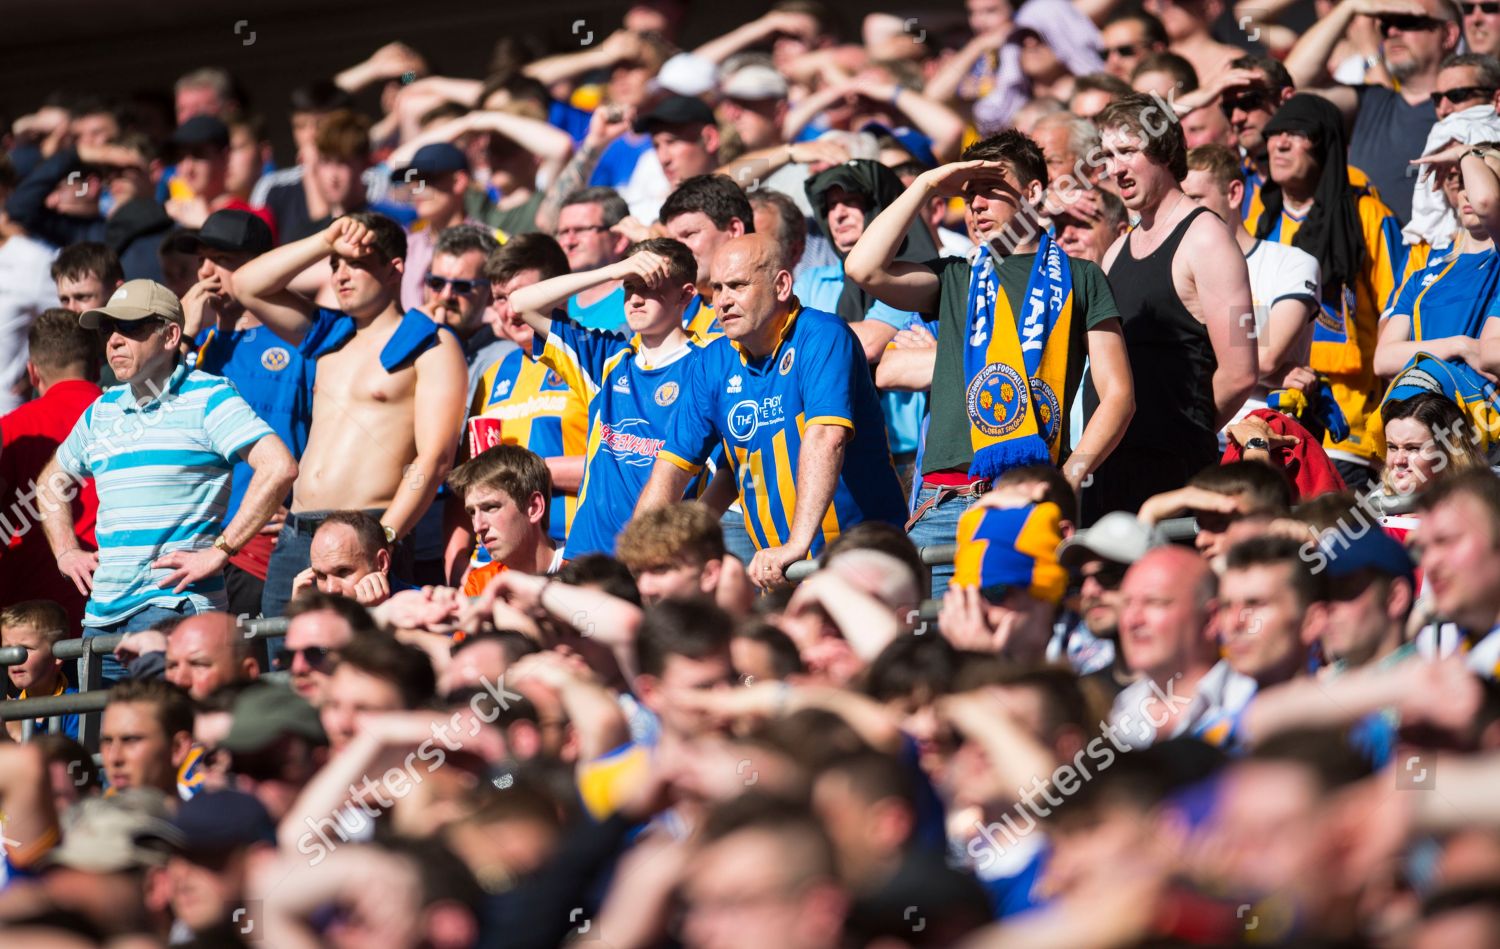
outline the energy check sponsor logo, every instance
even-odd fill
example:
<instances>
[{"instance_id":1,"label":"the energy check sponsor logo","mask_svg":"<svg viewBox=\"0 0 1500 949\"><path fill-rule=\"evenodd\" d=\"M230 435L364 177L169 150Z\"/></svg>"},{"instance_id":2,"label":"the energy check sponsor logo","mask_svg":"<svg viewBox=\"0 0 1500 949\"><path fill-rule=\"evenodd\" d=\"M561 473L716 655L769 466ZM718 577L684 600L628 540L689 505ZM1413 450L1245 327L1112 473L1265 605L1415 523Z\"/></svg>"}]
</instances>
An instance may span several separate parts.
<instances>
[{"instance_id":1,"label":"the energy check sponsor logo","mask_svg":"<svg viewBox=\"0 0 1500 949\"><path fill-rule=\"evenodd\" d=\"M749 441L761 425L781 425L784 421L784 414L782 406L782 396L775 395L758 402L754 400L745 400L733 405L728 415L728 432L738 441Z\"/></svg>"},{"instance_id":2,"label":"the energy check sponsor logo","mask_svg":"<svg viewBox=\"0 0 1500 949\"><path fill-rule=\"evenodd\" d=\"M652 464L658 451L664 443L664 439L650 437L641 433L649 431L649 424L645 419L626 419L615 425L603 422L600 439L600 447L625 463L634 466L646 466Z\"/></svg>"}]
</instances>

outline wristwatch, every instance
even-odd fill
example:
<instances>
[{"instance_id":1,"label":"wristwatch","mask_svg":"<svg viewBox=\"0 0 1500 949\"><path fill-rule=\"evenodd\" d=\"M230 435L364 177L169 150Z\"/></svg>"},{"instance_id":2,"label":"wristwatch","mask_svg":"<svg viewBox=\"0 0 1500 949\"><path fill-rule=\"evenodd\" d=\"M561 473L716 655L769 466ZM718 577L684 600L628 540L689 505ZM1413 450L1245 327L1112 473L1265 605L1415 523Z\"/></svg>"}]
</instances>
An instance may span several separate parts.
<instances>
[{"instance_id":1,"label":"wristwatch","mask_svg":"<svg viewBox=\"0 0 1500 949\"><path fill-rule=\"evenodd\" d=\"M1476 146L1465 152L1466 156L1472 156L1484 160L1486 155L1490 153L1491 149L1481 146Z\"/></svg>"},{"instance_id":2,"label":"wristwatch","mask_svg":"<svg viewBox=\"0 0 1500 949\"><path fill-rule=\"evenodd\" d=\"M231 546L224 534L220 533L215 539L212 546L224 552L226 556L233 557L238 551Z\"/></svg>"},{"instance_id":3,"label":"wristwatch","mask_svg":"<svg viewBox=\"0 0 1500 949\"><path fill-rule=\"evenodd\" d=\"M1256 436L1246 440L1243 446L1245 452L1254 450L1269 451L1271 446L1268 440L1263 437Z\"/></svg>"},{"instance_id":4,"label":"wristwatch","mask_svg":"<svg viewBox=\"0 0 1500 949\"><path fill-rule=\"evenodd\" d=\"M394 543L396 539L396 529L388 525L382 525L382 527L387 543Z\"/></svg>"}]
</instances>

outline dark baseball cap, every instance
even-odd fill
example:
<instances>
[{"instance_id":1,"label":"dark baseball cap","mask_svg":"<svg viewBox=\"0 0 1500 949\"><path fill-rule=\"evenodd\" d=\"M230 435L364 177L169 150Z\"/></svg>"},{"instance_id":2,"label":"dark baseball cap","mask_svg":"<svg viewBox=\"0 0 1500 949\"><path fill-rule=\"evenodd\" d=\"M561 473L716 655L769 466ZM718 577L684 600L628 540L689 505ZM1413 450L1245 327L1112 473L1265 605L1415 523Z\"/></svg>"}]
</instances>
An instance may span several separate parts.
<instances>
[{"instance_id":1,"label":"dark baseball cap","mask_svg":"<svg viewBox=\"0 0 1500 949\"><path fill-rule=\"evenodd\" d=\"M183 247L191 252L200 252L203 246L229 253L259 255L272 249L274 241L270 228L263 219L251 212L242 210L224 209L211 214L197 233L184 240Z\"/></svg>"},{"instance_id":2,"label":"dark baseball cap","mask_svg":"<svg viewBox=\"0 0 1500 949\"><path fill-rule=\"evenodd\" d=\"M317 711L296 693L285 687L267 684L254 686L243 691L233 704L231 728L218 746L233 753L246 754L262 751L284 736L298 736L316 744L327 744L327 739Z\"/></svg>"},{"instance_id":3,"label":"dark baseball cap","mask_svg":"<svg viewBox=\"0 0 1500 949\"><path fill-rule=\"evenodd\" d=\"M171 824L178 834L173 843L178 850L191 853L215 853L259 843L276 844L275 823L266 809L255 796L236 790L223 789L203 791L181 804Z\"/></svg>"},{"instance_id":4,"label":"dark baseball cap","mask_svg":"<svg viewBox=\"0 0 1500 949\"><path fill-rule=\"evenodd\" d=\"M180 148L185 148L200 145L212 145L222 148L227 148L230 141L230 132L228 126L217 117L201 115L189 119L177 128L172 137L172 143Z\"/></svg>"},{"instance_id":5,"label":"dark baseball cap","mask_svg":"<svg viewBox=\"0 0 1500 949\"><path fill-rule=\"evenodd\" d=\"M398 183L408 182L419 176L434 176L457 171L469 171L469 163L462 150L450 143L439 142L426 145L417 150L408 164L391 172L391 181Z\"/></svg>"},{"instance_id":6,"label":"dark baseball cap","mask_svg":"<svg viewBox=\"0 0 1500 949\"><path fill-rule=\"evenodd\" d=\"M1403 545L1377 526L1372 526L1359 537L1351 537L1345 532L1333 532L1320 543L1320 551L1326 559L1329 577L1340 578L1369 570L1394 578L1405 578L1410 582L1414 582L1415 568L1409 553Z\"/></svg>"},{"instance_id":7,"label":"dark baseball cap","mask_svg":"<svg viewBox=\"0 0 1500 949\"><path fill-rule=\"evenodd\" d=\"M699 124L713 124L715 119L712 109L700 99L686 96L674 95L663 99L645 113L637 117L632 126L637 133L651 132L659 128Z\"/></svg>"}]
</instances>

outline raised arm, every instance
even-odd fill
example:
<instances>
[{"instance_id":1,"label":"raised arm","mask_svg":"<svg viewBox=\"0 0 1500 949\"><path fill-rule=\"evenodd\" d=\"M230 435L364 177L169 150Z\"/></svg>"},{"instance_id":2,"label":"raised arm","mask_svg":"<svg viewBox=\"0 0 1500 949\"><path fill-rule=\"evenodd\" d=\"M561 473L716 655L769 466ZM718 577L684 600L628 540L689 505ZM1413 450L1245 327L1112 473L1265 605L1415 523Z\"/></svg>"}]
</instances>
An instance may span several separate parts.
<instances>
[{"instance_id":1,"label":"raised arm","mask_svg":"<svg viewBox=\"0 0 1500 949\"><path fill-rule=\"evenodd\" d=\"M1316 21L1302 36L1287 55L1285 64L1297 88L1324 96L1337 105L1347 121L1357 107L1357 95L1354 88L1330 84L1327 69L1329 59L1335 47L1348 31L1356 15L1377 16L1382 13L1396 13L1426 17L1426 11L1414 0L1342 0L1326 15Z\"/></svg>"},{"instance_id":2,"label":"raised arm","mask_svg":"<svg viewBox=\"0 0 1500 949\"><path fill-rule=\"evenodd\" d=\"M544 340L552 323L552 313L574 295L600 284L623 279L629 276L639 276L649 284L656 279L665 279L667 266L662 257L643 250L627 259L590 271L560 275L514 291L509 298L510 304L519 316Z\"/></svg>"},{"instance_id":3,"label":"raised arm","mask_svg":"<svg viewBox=\"0 0 1500 949\"><path fill-rule=\"evenodd\" d=\"M557 218L563 202L571 194L586 187L604 151L611 143L629 130L634 117L633 109L602 105L592 112L587 132L580 146L549 186L537 211L536 228L551 235L556 229Z\"/></svg>"},{"instance_id":4,"label":"raised arm","mask_svg":"<svg viewBox=\"0 0 1500 949\"><path fill-rule=\"evenodd\" d=\"M781 33L797 36L810 43L816 37L817 23L810 15L801 13L773 10L730 31L702 45L693 51L694 55L715 64L719 63L745 48L770 39L776 34Z\"/></svg>"},{"instance_id":5,"label":"raised arm","mask_svg":"<svg viewBox=\"0 0 1500 949\"><path fill-rule=\"evenodd\" d=\"M862 94L877 101L889 102L932 142L932 151L939 161L950 160L957 157L965 126L963 119L948 106L915 90L879 80L876 74L864 74L853 79Z\"/></svg>"},{"instance_id":6,"label":"raised arm","mask_svg":"<svg viewBox=\"0 0 1500 949\"><path fill-rule=\"evenodd\" d=\"M308 329L316 307L314 302L290 290L289 285L308 268L336 253L350 258L367 254L375 235L362 225L346 217L337 220L321 232L265 253L243 265L234 275L235 296L243 306L278 336L294 345L299 344Z\"/></svg>"},{"instance_id":7,"label":"raised arm","mask_svg":"<svg viewBox=\"0 0 1500 949\"><path fill-rule=\"evenodd\" d=\"M583 49L578 52L553 55L533 62L524 67L523 73L549 86L555 83L569 80L598 69L607 69L616 63L635 59L640 54L642 41L639 36L621 28L598 44Z\"/></svg>"},{"instance_id":8,"label":"raised arm","mask_svg":"<svg viewBox=\"0 0 1500 949\"><path fill-rule=\"evenodd\" d=\"M1008 24L1000 29L973 37L965 46L947 60L933 77L925 85L924 94L931 99L945 103L953 102L958 98L964 81L971 73L976 62L985 54L999 49L1005 43L1013 29L1013 24Z\"/></svg>"}]
</instances>

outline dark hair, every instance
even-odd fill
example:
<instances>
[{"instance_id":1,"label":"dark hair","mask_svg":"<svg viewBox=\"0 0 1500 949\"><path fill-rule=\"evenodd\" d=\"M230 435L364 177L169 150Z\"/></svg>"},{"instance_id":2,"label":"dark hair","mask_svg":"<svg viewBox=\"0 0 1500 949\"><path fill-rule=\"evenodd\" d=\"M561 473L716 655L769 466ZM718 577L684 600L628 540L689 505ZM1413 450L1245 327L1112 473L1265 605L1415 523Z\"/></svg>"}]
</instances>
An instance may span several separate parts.
<instances>
[{"instance_id":1,"label":"dark hair","mask_svg":"<svg viewBox=\"0 0 1500 949\"><path fill-rule=\"evenodd\" d=\"M566 255L555 239L549 235L539 232L530 232L512 236L507 242L491 253L484 265L483 276L493 283L503 283L513 278L516 274L529 270L537 270L542 281L569 273L570 269Z\"/></svg>"},{"instance_id":2,"label":"dark hair","mask_svg":"<svg viewBox=\"0 0 1500 949\"><path fill-rule=\"evenodd\" d=\"M806 671L795 643L783 630L765 621L755 620L744 623L735 631L731 639L740 639L766 646L770 657L773 674L777 680L783 680Z\"/></svg>"},{"instance_id":3,"label":"dark hair","mask_svg":"<svg viewBox=\"0 0 1500 949\"><path fill-rule=\"evenodd\" d=\"M1025 186L1034 180L1045 186L1050 182L1043 152L1034 141L1022 133L1013 129L1006 129L970 145L962 154L962 161L982 160L1003 162L1011 166L1021 185Z\"/></svg>"},{"instance_id":4,"label":"dark hair","mask_svg":"<svg viewBox=\"0 0 1500 949\"><path fill-rule=\"evenodd\" d=\"M0 189L12 189L19 183L20 177L15 168L13 163L8 154L0 153Z\"/></svg>"},{"instance_id":5,"label":"dark hair","mask_svg":"<svg viewBox=\"0 0 1500 949\"><path fill-rule=\"evenodd\" d=\"M559 207L559 211L568 207L581 204L598 204L603 212L602 222L605 227L612 228L629 215L629 207L623 198L615 189L602 186L594 186L571 192Z\"/></svg>"},{"instance_id":6,"label":"dark hair","mask_svg":"<svg viewBox=\"0 0 1500 949\"><path fill-rule=\"evenodd\" d=\"M303 614L327 611L336 614L350 626L355 640L364 636L380 636L385 635L365 607L348 597L327 593L312 587L302 592L288 604L283 615L289 621Z\"/></svg>"},{"instance_id":7,"label":"dark hair","mask_svg":"<svg viewBox=\"0 0 1500 949\"><path fill-rule=\"evenodd\" d=\"M1078 77L1075 81L1073 91L1073 98L1081 93L1096 91L1108 93L1114 98L1119 98L1135 92L1129 84L1115 75L1105 72L1095 72Z\"/></svg>"},{"instance_id":8,"label":"dark hair","mask_svg":"<svg viewBox=\"0 0 1500 949\"><path fill-rule=\"evenodd\" d=\"M379 213L365 211L347 215L348 218L367 227L373 233L375 249L389 262L405 258L407 251L407 239L404 229L395 221L389 217Z\"/></svg>"},{"instance_id":9,"label":"dark hair","mask_svg":"<svg viewBox=\"0 0 1500 949\"><path fill-rule=\"evenodd\" d=\"M1459 68L1472 68L1477 71L1476 84L1482 87L1490 89L1500 88L1500 64L1494 56L1474 53L1450 54L1440 64L1440 69Z\"/></svg>"},{"instance_id":10,"label":"dark hair","mask_svg":"<svg viewBox=\"0 0 1500 949\"><path fill-rule=\"evenodd\" d=\"M1477 468L1487 468L1487 464L1475 441L1473 426L1456 404L1445 396L1437 393L1422 392L1405 399L1386 401L1380 411L1383 426L1402 419L1410 419L1424 426L1432 436L1433 443L1445 459L1442 467L1434 471L1433 481L1444 479L1460 472Z\"/></svg>"},{"instance_id":11,"label":"dark hair","mask_svg":"<svg viewBox=\"0 0 1500 949\"><path fill-rule=\"evenodd\" d=\"M910 770L893 756L872 750L863 750L840 756L826 763L818 775L819 780L831 775L840 775L845 779L850 790L866 804L872 804L891 799L900 799L910 810L915 810L914 788Z\"/></svg>"},{"instance_id":12,"label":"dark hair","mask_svg":"<svg viewBox=\"0 0 1500 949\"><path fill-rule=\"evenodd\" d=\"M838 555L859 549L874 550L888 555L904 563L911 571L917 583L919 596L925 598L930 589L930 569L922 560L919 550L906 533L899 527L882 521L866 520L841 533L825 547L819 558L819 566L826 566Z\"/></svg>"},{"instance_id":13,"label":"dark hair","mask_svg":"<svg viewBox=\"0 0 1500 949\"><path fill-rule=\"evenodd\" d=\"M1207 143L1193 148L1188 152L1187 161L1189 170L1199 170L1208 172L1219 190L1227 189L1233 181L1243 181L1243 171L1237 152L1220 143Z\"/></svg>"},{"instance_id":14,"label":"dark hair","mask_svg":"<svg viewBox=\"0 0 1500 949\"><path fill-rule=\"evenodd\" d=\"M994 487L1040 483L1046 487L1040 501L1055 503L1065 519L1076 520L1079 502L1077 495L1059 468L1049 465L1029 465L1007 470L994 481Z\"/></svg>"},{"instance_id":15,"label":"dark hair","mask_svg":"<svg viewBox=\"0 0 1500 949\"><path fill-rule=\"evenodd\" d=\"M526 448L512 444L501 444L490 448L450 472L446 483L465 501L468 493L475 486L489 487L504 493L523 511L534 493L540 493L546 503L549 514L552 485L550 473L544 460Z\"/></svg>"},{"instance_id":16,"label":"dark hair","mask_svg":"<svg viewBox=\"0 0 1500 949\"><path fill-rule=\"evenodd\" d=\"M349 644L340 651L339 666L346 665L366 674L391 683L398 689L403 707L409 710L421 708L431 704L436 694L436 678L432 663L423 650L386 636L354 637Z\"/></svg>"},{"instance_id":17,"label":"dark hair","mask_svg":"<svg viewBox=\"0 0 1500 949\"><path fill-rule=\"evenodd\" d=\"M63 279L80 280L91 275L99 277L107 292L125 280L121 263L116 253L103 243L88 241L69 245L61 249L51 266L50 275L54 281Z\"/></svg>"},{"instance_id":18,"label":"dark hair","mask_svg":"<svg viewBox=\"0 0 1500 949\"><path fill-rule=\"evenodd\" d=\"M702 599L664 601L645 610L637 634L636 649L637 667L641 673L658 677L663 674L669 657L676 655L695 660L700 660L728 654L733 622L729 615L712 603Z\"/></svg>"},{"instance_id":19,"label":"dark hair","mask_svg":"<svg viewBox=\"0 0 1500 949\"><path fill-rule=\"evenodd\" d=\"M793 266L800 260L804 253L807 239L807 220L793 198L783 192L767 188L749 192L747 199L752 211L763 206L774 207L777 215L777 226L773 236L780 247L783 259Z\"/></svg>"},{"instance_id":20,"label":"dark hair","mask_svg":"<svg viewBox=\"0 0 1500 949\"><path fill-rule=\"evenodd\" d=\"M121 682L112 687L107 694L107 704L149 704L154 706L156 717L165 737L169 740L180 731L192 735L194 718L193 702L186 691L162 679L141 679Z\"/></svg>"},{"instance_id":21,"label":"dark hair","mask_svg":"<svg viewBox=\"0 0 1500 949\"><path fill-rule=\"evenodd\" d=\"M1137 10L1122 14L1113 22L1125 22L1136 21L1142 24L1145 39L1148 44L1164 46L1169 45L1170 39L1164 25L1160 19L1145 10Z\"/></svg>"},{"instance_id":22,"label":"dark hair","mask_svg":"<svg viewBox=\"0 0 1500 949\"><path fill-rule=\"evenodd\" d=\"M684 181L667 197L661 208L658 219L663 226L676 217L693 212L702 212L720 231L728 229L732 220L739 218L748 234L754 231L753 212L744 190L728 176L711 173L695 176Z\"/></svg>"},{"instance_id":23,"label":"dark hair","mask_svg":"<svg viewBox=\"0 0 1500 949\"><path fill-rule=\"evenodd\" d=\"M924 703L950 691L958 670L959 656L947 639L939 635L899 636L882 649L865 672L863 690L866 695L881 702L912 697Z\"/></svg>"},{"instance_id":24,"label":"dark hair","mask_svg":"<svg viewBox=\"0 0 1500 949\"><path fill-rule=\"evenodd\" d=\"M500 645L508 663L514 663L524 656L542 651L540 646L534 640L522 633L507 629L486 629L457 641L451 646L450 655L455 657L470 647L489 642L494 642Z\"/></svg>"},{"instance_id":25,"label":"dark hair","mask_svg":"<svg viewBox=\"0 0 1500 949\"><path fill-rule=\"evenodd\" d=\"M1187 175L1187 152L1184 134L1179 119L1173 111L1156 97L1142 93L1131 93L1112 102L1096 115L1094 121L1102 133L1112 128L1124 128L1140 139L1142 151L1148 158L1167 167L1177 181L1181 181ZM1155 133L1147 129L1145 116L1149 112L1164 115L1163 127Z\"/></svg>"},{"instance_id":26,"label":"dark hair","mask_svg":"<svg viewBox=\"0 0 1500 949\"><path fill-rule=\"evenodd\" d=\"M98 335L83 328L76 313L60 308L49 308L39 315L28 331L29 359L40 369L50 374L70 370L85 378L93 379L100 360L100 339Z\"/></svg>"},{"instance_id":27,"label":"dark hair","mask_svg":"<svg viewBox=\"0 0 1500 949\"><path fill-rule=\"evenodd\" d=\"M1288 581L1296 594L1300 608L1305 610L1308 605L1326 599L1324 572L1314 573L1310 563L1301 554L1303 544L1291 538L1271 535L1249 538L1236 544L1227 552L1226 571L1244 570L1252 567L1284 565L1290 568Z\"/></svg>"},{"instance_id":28,"label":"dark hair","mask_svg":"<svg viewBox=\"0 0 1500 949\"><path fill-rule=\"evenodd\" d=\"M1187 59L1177 54L1165 50L1148 54L1140 60L1131 75L1132 82L1145 73L1154 72L1162 72L1172 77L1177 93L1184 93L1195 91L1199 85L1199 80L1195 70Z\"/></svg>"},{"instance_id":29,"label":"dark hair","mask_svg":"<svg viewBox=\"0 0 1500 949\"><path fill-rule=\"evenodd\" d=\"M321 79L298 87L291 92L290 99L290 111L296 113L328 113L340 110L346 110L354 108L354 101L352 96L329 79Z\"/></svg>"},{"instance_id":30,"label":"dark hair","mask_svg":"<svg viewBox=\"0 0 1500 949\"><path fill-rule=\"evenodd\" d=\"M697 261L692 251L684 244L672 238L653 237L642 241L635 242L628 246L625 252L626 258L642 251L648 251L664 258L668 264L670 282L677 285L694 282L697 274Z\"/></svg>"},{"instance_id":31,"label":"dark hair","mask_svg":"<svg viewBox=\"0 0 1500 949\"><path fill-rule=\"evenodd\" d=\"M1371 776L1370 762L1355 748L1346 732L1330 729L1299 729L1271 735L1251 751L1250 761L1290 763L1304 768L1315 778L1325 795Z\"/></svg>"},{"instance_id":32,"label":"dark hair","mask_svg":"<svg viewBox=\"0 0 1500 949\"><path fill-rule=\"evenodd\" d=\"M1274 92L1280 92L1295 87L1295 81L1283 63L1273 57L1246 55L1233 60L1230 65L1233 69L1260 71L1265 75L1268 87ZM1486 60L1490 57L1480 57Z\"/></svg>"},{"instance_id":33,"label":"dark hair","mask_svg":"<svg viewBox=\"0 0 1500 949\"><path fill-rule=\"evenodd\" d=\"M1284 515L1289 511L1294 498L1291 486L1282 471L1257 462L1238 461L1230 464L1209 466L1191 478L1187 485L1220 494L1241 496L1247 514L1269 514L1275 516Z\"/></svg>"},{"instance_id":34,"label":"dark hair","mask_svg":"<svg viewBox=\"0 0 1500 949\"><path fill-rule=\"evenodd\" d=\"M643 605L635 581L628 568L618 560L603 553L592 553L568 560L556 574L556 580L575 586L592 586L608 594L638 606Z\"/></svg>"},{"instance_id":35,"label":"dark hair","mask_svg":"<svg viewBox=\"0 0 1500 949\"><path fill-rule=\"evenodd\" d=\"M329 513L313 533L319 533L329 525L342 525L352 530L361 549L372 561L377 552L388 549L386 537L380 522L372 515L362 510L340 510Z\"/></svg>"},{"instance_id":36,"label":"dark hair","mask_svg":"<svg viewBox=\"0 0 1500 949\"><path fill-rule=\"evenodd\" d=\"M478 251L487 258L501 247L491 230L481 225L464 223L445 228L438 234L434 245L433 256L445 255L460 256L464 254Z\"/></svg>"}]
</instances>

